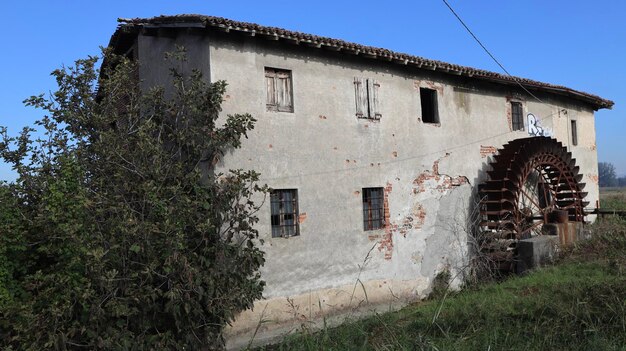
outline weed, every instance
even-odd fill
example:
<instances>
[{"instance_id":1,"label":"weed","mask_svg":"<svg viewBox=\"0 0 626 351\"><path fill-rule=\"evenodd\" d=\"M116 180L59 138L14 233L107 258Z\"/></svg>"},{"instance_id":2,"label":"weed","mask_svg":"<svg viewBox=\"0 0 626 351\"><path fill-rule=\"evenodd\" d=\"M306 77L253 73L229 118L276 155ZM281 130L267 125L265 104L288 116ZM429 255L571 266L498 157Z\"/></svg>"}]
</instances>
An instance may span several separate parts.
<instances>
[{"instance_id":1,"label":"weed","mask_svg":"<svg viewBox=\"0 0 626 351\"><path fill-rule=\"evenodd\" d=\"M626 343L626 257L626 221L607 217L591 226L592 239L579 243L567 250L557 265L534 271L525 276L512 278L500 283L489 283L442 298L406 307L399 311L375 316L312 334L297 334L289 336L280 344L263 348L269 350L521 350L623 350ZM443 271L437 276L434 291L443 289L449 279Z\"/></svg>"}]
</instances>

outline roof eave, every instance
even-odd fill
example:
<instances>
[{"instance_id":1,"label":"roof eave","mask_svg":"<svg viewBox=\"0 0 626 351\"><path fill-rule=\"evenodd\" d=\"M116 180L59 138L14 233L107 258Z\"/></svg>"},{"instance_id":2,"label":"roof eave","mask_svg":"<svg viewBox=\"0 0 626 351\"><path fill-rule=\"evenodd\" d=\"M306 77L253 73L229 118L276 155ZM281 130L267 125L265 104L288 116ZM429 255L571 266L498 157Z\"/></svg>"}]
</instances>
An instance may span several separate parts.
<instances>
[{"instance_id":1,"label":"roof eave","mask_svg":"<svg viewBox=\"0 0 626 351\"><path fill-rule=\"evenodd\" d=\"M410 65L422 69L437 71L446 74L461 76L504 85L511 86L522 84L526 88L536 91L564 96L590 104L594 110L613 108L614 102L595 95L556 85L501 74L459 65L433 60L380 48L371 47L336 39L328 38L286 30L281 28L267 27L251 23L239 22L218 17L198 15L177 15L175 16L163 16L146 19L117 19L121 23L113 36L109 45L116 45L113 38L124 33L137 32L142 28L150 29L157 28L214 28L222 32L239 32L251 36L258 36L271 40L286 40L293 44L342 52L352 55L389 62L400 65Z\"/></svg>"}]
</instances>

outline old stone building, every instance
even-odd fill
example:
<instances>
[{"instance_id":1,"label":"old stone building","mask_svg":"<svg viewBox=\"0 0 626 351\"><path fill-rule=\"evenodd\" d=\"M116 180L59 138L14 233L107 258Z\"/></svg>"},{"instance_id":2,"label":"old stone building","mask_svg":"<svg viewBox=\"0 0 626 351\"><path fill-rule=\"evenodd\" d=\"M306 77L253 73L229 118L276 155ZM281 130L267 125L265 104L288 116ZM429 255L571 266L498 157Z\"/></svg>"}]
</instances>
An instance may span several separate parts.
<instances>
[{"instance_id":1,"label":"old stone building","mask_svg":"<svg viewBox=\"0 0 626 351\"><path fill-rule=\"evenodd\" d=\"M227 333L229 347L246 346L253 334L259 343L305 325L391 308L426 296L437 273L449 270L454 284L459 284L468 261L468 220L473 211L477 184L487 180L493 154L511 140L536 136L552 136L572 153L590 206L598 199L598 181L594 110L611 107L613 102L590 94L563 87L313 35L209 16L182 15L124 20L111 39L111 46L119 53L130 55L140 62L139 76L144 87L168 84L169 67L163 56L180 45L186 47L188 59L184 69L200 68L208 81L225 80L228 84L222 113L250 113L259 120L240 150L225 156L219 167L255 169L274 191L262 209L258 225L267 259L261 273L267 284L263 299L257 302L254 309L241 314Z\"/></svg>"}]
</instances>

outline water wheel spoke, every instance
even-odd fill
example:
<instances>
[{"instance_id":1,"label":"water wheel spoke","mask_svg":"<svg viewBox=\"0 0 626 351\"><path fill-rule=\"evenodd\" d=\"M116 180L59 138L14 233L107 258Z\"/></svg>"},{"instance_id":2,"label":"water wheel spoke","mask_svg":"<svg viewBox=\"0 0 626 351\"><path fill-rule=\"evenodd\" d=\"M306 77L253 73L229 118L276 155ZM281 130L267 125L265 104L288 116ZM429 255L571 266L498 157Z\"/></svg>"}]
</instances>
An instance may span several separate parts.
<instances>
[{"instance_id":1,"label":"water wheel spoke","mask_svg":"<svg viewBox=\"0 0 626 351\"><path fill-rule=\"evenodd\" d=\"M519 189L521 190L521 191L524 196L523 198L526 198L531 203L536 206L537 209L540 209L541 207L538 203L533 200L533 197L532 197L525 191L523 187ZM525 202L524 204L526 204Z\"/></svg>"},{"instance_id":2,"label":"water wheel spoke","mask_svg":"<svg viewBox=\"0 0 626 351\"><path fill-rule=\"evenodd\" d=\"M539 228L539 226L543 225L543 221L539 221L535 223L523 230L522 234L521 232L523 238L523 234L528 233L526 232L532 231L537 228Z\"/></svg>"}]
</instances>

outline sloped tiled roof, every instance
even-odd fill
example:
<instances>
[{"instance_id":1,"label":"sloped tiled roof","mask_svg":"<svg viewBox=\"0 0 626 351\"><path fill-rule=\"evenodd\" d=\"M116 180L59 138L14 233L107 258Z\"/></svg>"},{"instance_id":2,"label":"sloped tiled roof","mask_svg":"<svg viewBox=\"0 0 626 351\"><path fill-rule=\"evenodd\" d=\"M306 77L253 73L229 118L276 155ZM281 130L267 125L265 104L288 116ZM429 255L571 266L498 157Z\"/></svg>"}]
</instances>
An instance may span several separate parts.
<instances>
[{"instance_id":1,"label":"sloped tiled roof","mask_svg":"<svg viewBox=\"0 0 626 351\"><path fill-rule=\"evenodd\" d=\"M180 27L213 28L225 32L238 32L271 40L280 40L316 48L342 52L352 55L361 56L368 59L376 59L390 62L400 65L408 65L424 69L432 70L452 75L463 76L504 85L523 85L525 89L545 92L564 96L591 104L594 109L611 108L614 102L598 96L566 87L518 77L514 77L480 69L448 63L380 48L348 42L341 40L293 31L275 27L263 26L258 24L236 21L219 17L190 14L168 16L161 16L150 18L118 19L121 24L112 38L110 45L115 46L117 37L123 33L144 28Z\"/></svg>"}]
</instances>

